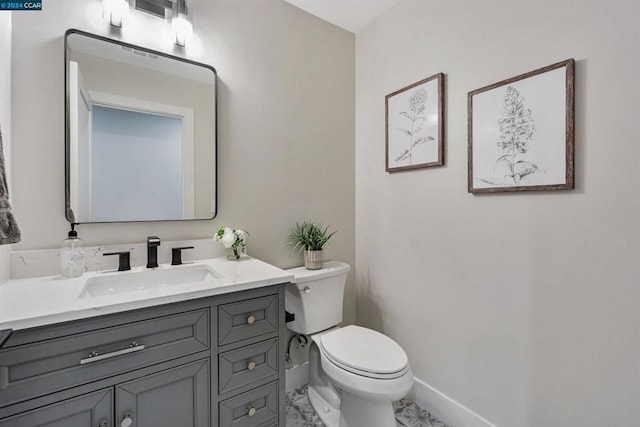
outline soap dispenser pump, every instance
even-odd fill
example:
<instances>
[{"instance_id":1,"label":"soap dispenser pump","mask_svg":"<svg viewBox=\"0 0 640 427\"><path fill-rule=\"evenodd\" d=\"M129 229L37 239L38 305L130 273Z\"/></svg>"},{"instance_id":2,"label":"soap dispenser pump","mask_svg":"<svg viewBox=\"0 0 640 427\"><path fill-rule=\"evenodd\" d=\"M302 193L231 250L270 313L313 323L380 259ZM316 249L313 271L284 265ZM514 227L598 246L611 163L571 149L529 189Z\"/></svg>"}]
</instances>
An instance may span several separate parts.
<instances>
[{"instance_id":1,"label":"soap dispenser pump","mask_svg":"<svg viewBox=\"0 0 640 427\"><path fill-rule=\"evenodd\" d=\"M85 256L84 250L82 246L82 242L75 230L75 223L71 223L71 229L68 234L68 238L63 241L60 258L61 262L61 273L64 278L72 278L81 276L84 272Z\"/></svg>"}]
</instances>

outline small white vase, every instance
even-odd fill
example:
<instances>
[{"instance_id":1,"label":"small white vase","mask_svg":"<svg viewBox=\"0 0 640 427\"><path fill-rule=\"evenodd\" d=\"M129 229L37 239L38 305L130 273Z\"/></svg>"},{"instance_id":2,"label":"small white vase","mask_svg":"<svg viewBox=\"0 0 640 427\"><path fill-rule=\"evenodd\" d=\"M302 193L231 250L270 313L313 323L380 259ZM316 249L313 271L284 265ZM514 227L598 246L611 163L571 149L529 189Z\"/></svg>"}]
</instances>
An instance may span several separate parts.
<instances>
[{"instance_id":1,"label":"small white vase","mask_svg":"<svg viewBox=\"0 0 640 427\"><path fill-rule=\"evenodd\" d=\"M324 258L323 254L323 250L304 250L304 259L305 267L310 270L315 270L323 268L323 262Z\"/></svg>"},{"instance_id":2,"label":"small white vase","mask_svg":"<svg viewBox=\"0 0 640 427\"><path fill-rule=\"evenodd\" d=\"M229 260L238 260L241 256L246 254L246 247L242 246L236 248L235 249L231 247L226 249L227 252L226 257Z\"/></svg>"}]
</instances>

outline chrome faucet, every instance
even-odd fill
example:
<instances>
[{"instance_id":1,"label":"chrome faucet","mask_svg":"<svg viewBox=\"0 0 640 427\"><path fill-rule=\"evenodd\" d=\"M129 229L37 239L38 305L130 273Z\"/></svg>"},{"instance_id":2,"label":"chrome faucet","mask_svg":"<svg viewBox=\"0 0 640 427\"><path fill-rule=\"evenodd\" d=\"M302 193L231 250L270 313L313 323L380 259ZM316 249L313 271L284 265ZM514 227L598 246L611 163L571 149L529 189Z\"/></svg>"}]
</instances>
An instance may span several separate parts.
<instances>
[{"instance_id":1,"label":"chrome faucet","mask_svg":"<svg viewBox=\"0 0 640 427\"><path fill-rule=\"evenodd\" d=\"M147 236L147 263L146 268L154 268L158 267L157 256L157 248L161 243L160 238L156 236Z\"/></svg>"}]
</instances>

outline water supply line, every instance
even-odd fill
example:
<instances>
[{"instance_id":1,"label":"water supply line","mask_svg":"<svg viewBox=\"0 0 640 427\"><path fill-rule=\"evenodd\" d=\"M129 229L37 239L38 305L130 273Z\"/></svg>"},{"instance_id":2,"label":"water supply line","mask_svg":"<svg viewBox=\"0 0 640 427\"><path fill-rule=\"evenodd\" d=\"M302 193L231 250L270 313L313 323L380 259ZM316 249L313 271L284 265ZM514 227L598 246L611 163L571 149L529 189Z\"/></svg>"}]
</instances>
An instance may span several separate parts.
<instances>
[{"instance_id":1,"label":"water supply line","mask_svg":"<svg viewBox=\"0 0 640 427\"><path fill-rule=\"evenodd\" d=\"M291 345L295 338L298 340L297 350L303 350L308 343L308 339L305 335L299 334L295 334L290 337L287 346L287 352L285 355L285 361L288 365L292 363L291 352Z\"/></svg>"}]
</instances>

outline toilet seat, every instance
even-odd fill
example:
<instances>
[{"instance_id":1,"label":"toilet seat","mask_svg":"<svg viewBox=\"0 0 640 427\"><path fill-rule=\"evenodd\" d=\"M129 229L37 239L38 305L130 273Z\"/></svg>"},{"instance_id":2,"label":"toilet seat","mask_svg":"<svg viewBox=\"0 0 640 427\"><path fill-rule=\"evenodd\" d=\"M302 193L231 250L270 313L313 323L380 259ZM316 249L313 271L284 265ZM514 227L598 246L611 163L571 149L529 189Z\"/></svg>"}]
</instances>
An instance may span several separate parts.
<instances>
[{"instance_id":1,"label":"toilet seat","mask_svg":"<svg viewBox=\"0 0 640 427\"><path fill-rule=\"evenodd\" d=\"M394 379L405 375L409 369L408 359L403 349L392 339L376 331L354 325L350 325L321 335L319 341L319 348L328 361L340 368L354 374L373 379Z\"/></svg>"}]
</instances>

